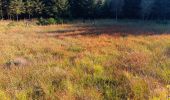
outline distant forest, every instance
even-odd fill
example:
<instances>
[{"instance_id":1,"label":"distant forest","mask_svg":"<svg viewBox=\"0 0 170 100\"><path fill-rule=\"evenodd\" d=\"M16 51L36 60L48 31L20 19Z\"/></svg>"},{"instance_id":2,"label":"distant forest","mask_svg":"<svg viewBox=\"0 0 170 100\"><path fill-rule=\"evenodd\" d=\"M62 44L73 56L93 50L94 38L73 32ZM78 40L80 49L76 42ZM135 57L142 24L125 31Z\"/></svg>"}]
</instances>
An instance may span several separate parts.
<instances>
[{"instance_id":1,"label":"distant forest","mask_svg":"<svg viewBox=\"0 0 170 100\"><path fill-rule=\"evenodd\" d=\"M165 20L170 19L170 0L0 0L0 18L3 19L25 19L38 18L42 17L45 18L49 18L78 19L78 18L85 19L108 18L121 19L144 19L142 20L158 19Z\"/></svg>"}]
</instances>

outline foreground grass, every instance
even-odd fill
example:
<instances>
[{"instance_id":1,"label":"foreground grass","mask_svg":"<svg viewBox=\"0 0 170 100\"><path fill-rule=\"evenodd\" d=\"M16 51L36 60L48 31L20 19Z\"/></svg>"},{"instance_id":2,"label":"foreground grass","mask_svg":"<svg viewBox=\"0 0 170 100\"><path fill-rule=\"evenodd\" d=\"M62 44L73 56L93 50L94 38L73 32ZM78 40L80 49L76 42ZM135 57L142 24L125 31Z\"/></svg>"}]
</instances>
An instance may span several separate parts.
<instances>
[{"instance_id":1,"label":"foreground grass","mask_svg":"<svg viewBox=\"0 0 170 100\"><path fill-rule=\"evenodd\" d=\"M124 100L128 99L133 100L166 100L168 96L168 90L170 82L170 42L169 27L168 25L164 26L160 25L150 24L125 23L101 24L98 21L96 26L92 26L88 24L84 25L84 24L55 25L47 26L37 26L32 24L28 25L22 22L10 22L6 21L4 22L0 22L0 63L1 67L0 76L0 99L5 100L15 99L20 100L37 99L54 100L58 99L65 100L98 100L102 99L111 100Z\"/></svg>"}]
</instances>

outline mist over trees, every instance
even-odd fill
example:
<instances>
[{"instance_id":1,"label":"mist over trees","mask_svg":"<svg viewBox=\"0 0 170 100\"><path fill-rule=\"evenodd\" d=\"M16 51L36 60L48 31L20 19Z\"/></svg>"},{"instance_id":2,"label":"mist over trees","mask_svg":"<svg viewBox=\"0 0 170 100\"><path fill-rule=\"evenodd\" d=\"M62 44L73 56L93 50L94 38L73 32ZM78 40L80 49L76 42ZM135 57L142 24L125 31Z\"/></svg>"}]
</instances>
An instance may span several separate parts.
<instances>
[{"instance_id":1,"label":"mist over trees","mask_svg":"<svg viewBox=\"0 0 170 100\"><path fill-rule=\"evenodd\" d=\"M41 18L39 17L50 18L64 18L68 19L69 18L73 19L80 18L86 19L103 18L112 18L117 20L118 19L141 19L145 20L156 19L160 19L165 20L170 19L170 0L0 0L0 18L3 19L15 19L17 20L22 19Z\"/></svg>"}]
</instances>

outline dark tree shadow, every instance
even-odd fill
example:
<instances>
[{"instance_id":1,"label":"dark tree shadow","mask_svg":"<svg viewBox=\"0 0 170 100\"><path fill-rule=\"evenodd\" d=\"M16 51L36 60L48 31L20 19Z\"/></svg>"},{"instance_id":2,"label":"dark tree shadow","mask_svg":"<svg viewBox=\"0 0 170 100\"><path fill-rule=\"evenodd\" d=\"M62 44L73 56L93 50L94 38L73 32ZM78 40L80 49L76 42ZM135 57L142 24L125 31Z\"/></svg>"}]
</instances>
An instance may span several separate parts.
<instances>
[{"instance_id":1,"label":"dark tree shadow","mask_svg":"<svg viewBox=\"0 0 170 100\"><path fill-rule=\"evenodd\" d=\"M146 35L144 36L152 35L165 34L169 34L170 32L170 27L168 26L163 26L151 25L153 26L147 25L117 25L101 26L96 26L92 25L82 26L75 25L74 28L61 30L52 31L46 32L50 35L48 36L53 36L57 37L64 36L74 37L81 36L96 36L104 34L115 36L122 36L124 37L130 35L138 36L139 35Z\"/></svg>"}]
</instances>

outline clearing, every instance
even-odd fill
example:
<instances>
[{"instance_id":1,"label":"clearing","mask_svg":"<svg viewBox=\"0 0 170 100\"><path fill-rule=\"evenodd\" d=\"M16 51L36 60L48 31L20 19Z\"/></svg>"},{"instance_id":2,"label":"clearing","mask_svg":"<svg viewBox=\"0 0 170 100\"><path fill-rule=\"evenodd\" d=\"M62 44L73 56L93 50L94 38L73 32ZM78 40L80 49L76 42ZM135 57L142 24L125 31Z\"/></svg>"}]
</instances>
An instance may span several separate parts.
<instances>
[{"instance_id":1,"label":"clearing","mask_svg":"<svg viewBox=\"0 0 170 100\"><path fill-rule=\"evenodd\" d=\"M154 100L158 99L165 100L168 96L168 88L170 89L170 34L170 24L165 25L151 22L122 22L109 21L103 20L105 21L97 21L95 25L88 23L66 24L60 25L38 26L33 23L27 26L24 22L20 22L0 21L0 63L1 67L0 76L0 99L4 100L9 99L27 100L28 99L42 99L53 100L57 99L66 100L98 100L102 99L109 100L124 100L128 99L143 100Z\"/></svg>"}]
</instances>

